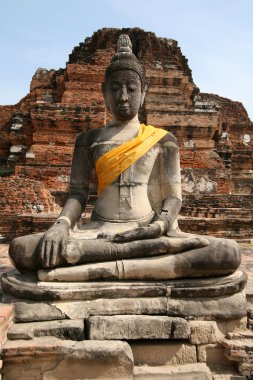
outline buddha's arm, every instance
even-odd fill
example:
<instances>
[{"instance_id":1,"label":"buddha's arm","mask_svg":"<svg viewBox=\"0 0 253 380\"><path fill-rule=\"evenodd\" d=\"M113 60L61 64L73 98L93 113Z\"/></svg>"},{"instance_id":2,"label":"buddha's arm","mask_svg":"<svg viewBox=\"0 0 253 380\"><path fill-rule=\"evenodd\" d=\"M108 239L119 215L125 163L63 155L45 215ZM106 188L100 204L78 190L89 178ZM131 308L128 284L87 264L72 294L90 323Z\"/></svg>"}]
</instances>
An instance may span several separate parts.
<instances>
[{"instance_id":1,"label":"buddha's arm","mask_svg":"<svg viewBox=\"0 0 253 380\"><path fill-rule=\"evenodd\" d=\"M160 160L160 169L161 187L163 203L162 205L162 209L158 218L158 219L163 221L165 224L165 228L166 232L169 232L180 210L182 202L181 181L180 166L179 149L176 138L170 134L163 139L162 147L162 151L159 158Z\"/></svg>"},{"instance_id":2,"label":"buddha's arm","mask_svg":"<svg viewBox=\"0 0 253 380\"><path fill-rule=\"evenodd\" d=\"M53 267L57 264L58 258L65 249L70 228L74 226L84 210L87 203L91 169L91 161L89 157L89 149L86 145L84 135L80 134L76 141L72 163L70 185L69 197L56 222L45 234L43 238L40 252L40 256L43 263L44 267Z\"/></svg>"},{"instance_id":3,"label":"buddha's arm","mask_svg":"<svg viewBox=\"0 0 253 380\"><path fill-rule=\"evenodd\" d=\"M91 164L89 156L89 148L84 146L79 146L76 144L74 152L71 172L70 185L69 195L68 199L59 216L57 223L65 220L69 220L69 226L73 226L77 221L79 219L87 204L91 169Z\"/></svg>"}]
</instances>

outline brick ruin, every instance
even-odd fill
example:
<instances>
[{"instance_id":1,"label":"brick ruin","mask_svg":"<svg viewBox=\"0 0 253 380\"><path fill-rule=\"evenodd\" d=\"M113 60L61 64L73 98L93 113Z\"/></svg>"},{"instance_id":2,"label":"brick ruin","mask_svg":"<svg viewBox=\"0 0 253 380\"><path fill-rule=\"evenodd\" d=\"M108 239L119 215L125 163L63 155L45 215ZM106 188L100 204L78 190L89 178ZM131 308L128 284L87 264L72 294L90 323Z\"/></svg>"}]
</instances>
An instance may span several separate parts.
<instances>
[{"instance_id":1,"label":"brick ruin","mask_svg":"<svg viewBox=\"0 0 253 380\"><path fill-rule=\"evenodd\" d=\"M12 177L0 178L0 195L1 233L8 238L18 235L23 235L34 232L40 232L42 229L37 227L44 223L50 215L54 217L54 213L59 213L60 207L55 203L55 199L40 181L28 178L12 176ZM35 217L37 223L33 223L33 229L28 229L25 222L27 219L33 221Z\"/></svg>"},{"instance_id":2,"label":"brick ruin","mask_svg":"<svg viewBox=\"0 0 253 380\"><path fill-rule=\"evenodd\" d=\"M13 106L0 106L0 211L3 216L0 221L0 235L8 239L14 236L44 230L54 220L67 195L73 145L77 134L85 130L102 127L110 117L105 107L101 91L104 71L115 51L117 38L122 32L129 34L133 45L133 51L145 67L149 90L140 117L141 121L170 131L179 139L181 155L182 178L184 201L180 219L180 224L184 230L245 240L253 239L252 221L253 197L253 158L252 149L253 125L242 104L216 95L201 93L193 81L192 74L187 61L175 40L156 37L153 33L134 28L132 29L101 29L74 48L64 69L54 70L38 69L32 79L29 94ZM95 175L91 186L91 203L96 194L96 180ZM215 137L215 131L225 136L218 141ZM24 202L19 202L21 195Z\"/></svg>"}]
</instances>

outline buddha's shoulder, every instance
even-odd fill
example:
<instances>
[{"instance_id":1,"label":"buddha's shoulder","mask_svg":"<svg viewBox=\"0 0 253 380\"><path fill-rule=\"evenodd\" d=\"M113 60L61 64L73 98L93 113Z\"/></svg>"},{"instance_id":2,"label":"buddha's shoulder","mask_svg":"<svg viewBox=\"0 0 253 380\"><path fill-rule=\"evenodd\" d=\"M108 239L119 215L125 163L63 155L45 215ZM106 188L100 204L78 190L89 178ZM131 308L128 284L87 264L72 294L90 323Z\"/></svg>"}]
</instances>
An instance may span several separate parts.
<instances>
[{"instance_id":1,"label":"buddha's shoulder","mask_svg":"<svg viewBox=\"0 0 253 380\"><path fill-rule=\"evenodd\" d=\"M93 129L80 133L77 137L75 142L75 146L78 147L89 147L95 142L100 139L101 133L101 129L103 128L95 128L97 129Z\"/></svg>"},{"instance_id":2,"label":"buddha's shoulder","mask_svg":"<svg viewBox=\"0 0 253 380\"><path fill-rule=\"evenodd\" d=\"M177 139L172 133L168 132L160 141L159 139L159 145L162 146L167 147L165 146L170 146L179 147L179 144Z\"/></svg>"}]
</instances>

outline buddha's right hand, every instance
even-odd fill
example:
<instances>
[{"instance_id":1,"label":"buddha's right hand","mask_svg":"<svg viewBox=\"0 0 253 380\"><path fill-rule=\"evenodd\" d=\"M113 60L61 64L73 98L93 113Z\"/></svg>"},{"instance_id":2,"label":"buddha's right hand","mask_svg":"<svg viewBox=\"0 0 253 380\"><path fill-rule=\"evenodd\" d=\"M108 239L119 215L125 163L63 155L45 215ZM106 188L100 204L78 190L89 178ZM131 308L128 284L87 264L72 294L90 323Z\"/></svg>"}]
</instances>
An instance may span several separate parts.
<instances>
[{"instance_id":1,"label":"buddha's right hand","mask_svg":"<svg viewBox=\"0 0 253 380\"><path fill-rule=\"evenodd\" d=\"M136 240L151 239L157 238L163 235L166 231L166 224L162 221L156 221L145 227L142 227L136 228L120 233L117 234L112 237L111 241L119 243L134 241Z\"/></svg>"},{"instance_id":2,"label":"buddha's right hand","mask_svg":"<svg viewBox=\"0 0 253 380\"><path fill-rule=\"evenodd\" d=\"M66 221L62 220L60 222L56 222L44 235L42 239L42 243L40 253L40 257L44 268L52 268L57 266L60 260L61 255L65 250L69 233L69 225Z\"/></svg>"}]
</instances>

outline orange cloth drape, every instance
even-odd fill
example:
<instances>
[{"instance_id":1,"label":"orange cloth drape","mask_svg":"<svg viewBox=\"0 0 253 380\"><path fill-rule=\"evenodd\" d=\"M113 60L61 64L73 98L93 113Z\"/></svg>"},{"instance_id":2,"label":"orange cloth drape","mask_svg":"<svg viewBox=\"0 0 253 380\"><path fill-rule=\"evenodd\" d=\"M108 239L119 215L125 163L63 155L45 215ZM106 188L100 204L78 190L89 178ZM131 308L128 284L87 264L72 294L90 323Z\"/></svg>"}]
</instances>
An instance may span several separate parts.
<instances>
[{"instance_id":1,"label":"orange cloth drape","mask_svg":"<svg viewBox=\"0 0 253 380\"><path fill-rule=\"evenodd\" d=\"M141 157L153 146L163 137L169 132L162 129L153 127L154 126L141 124L140 127L139 132L137 137L111 150L98 159L96 166L96 170L98 177L98 189L99 193L101 192L110 184L122 173Z\"/></svg>"}]
</instances>

